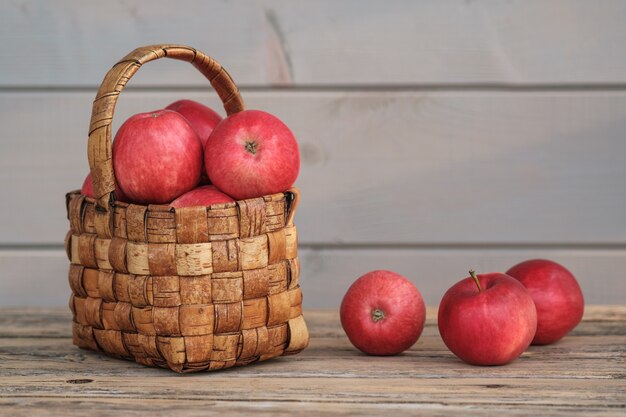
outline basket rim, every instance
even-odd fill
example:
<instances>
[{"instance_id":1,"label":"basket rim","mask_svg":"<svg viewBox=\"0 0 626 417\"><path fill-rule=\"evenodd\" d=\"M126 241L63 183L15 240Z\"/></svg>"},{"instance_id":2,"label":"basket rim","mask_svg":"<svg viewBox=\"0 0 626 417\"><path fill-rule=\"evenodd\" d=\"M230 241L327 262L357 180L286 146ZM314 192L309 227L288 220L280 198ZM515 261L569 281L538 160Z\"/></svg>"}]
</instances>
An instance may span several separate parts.
<instances>
[{"instance_id":1,"label":"basket rim","mask_svg":"<svg viewBox=\"0 0 626 417\"><path fill-rule=\"evenodd\" d=\"M190 207L204 207L208 209L225 209L238 207L240 202L254 200L261 198L267 201L271 201L284 196L289 201L289 195L299 194L299 190L297 187L293 187L285 191L273 194L269 194L249 199L235 200L233 202L221 203L216 203L206 206L201 205L176 208L168 204L149 204L131 203L118 200L111 201L112 207L117 207L126 208L131 205L136 206L145 207L149 210L153 211L170 212L174 212ZM66 193L66 204L72 196L76 195L83 196L86 202L97 205L97 199L83 194L80 189L75 189ZM288 211L295 210L296 207L290 208L289 206Z\"/></svg>"}]
</instances>

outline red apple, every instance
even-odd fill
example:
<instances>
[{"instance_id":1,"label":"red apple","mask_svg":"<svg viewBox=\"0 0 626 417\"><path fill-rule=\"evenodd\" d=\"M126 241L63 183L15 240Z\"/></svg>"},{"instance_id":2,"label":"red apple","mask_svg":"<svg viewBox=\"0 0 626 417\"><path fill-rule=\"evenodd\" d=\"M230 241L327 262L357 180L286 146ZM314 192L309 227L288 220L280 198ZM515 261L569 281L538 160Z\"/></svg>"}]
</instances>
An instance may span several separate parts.
<instances>
[{"instance_id":1,"label":"red apple","mask_svg":"<svg viewBox=\"0 0 626 417\"><path fill-rule=\"evenodd\" d=\"M202 146L199 138L187 120L179 113L169 110L160 110L151 112L137 114L128 119L118 130L113 145L113 160L116 179L120 188L131 202L142 204L160 203L168 203L195 187L199 183L202 167Z\"/></svg>"},{"instance_id":2,"label":"red apple","mask_svg":"<svg viewBox=\"0 0 626 417\"><path fill-rule=\"evenodd\" d=\"M91 174L88 174L83 183L81 190L81 194L89 197L94 198L93 184L92 181ZM127 202L127 198L118 186L116 184L115 191L115 197L117 201Z\"/></svg>"},{"instance_id":3,"label":"red apple","mask_svg":"<svg viewBox=\"0 0 626 417\"><path fill-rule=\"evenodd\" d=\"M542 345L549 344L557 341L567 334L581 321L584 310L584 301L582 292L577 281L570 271L558 263L549 260L535 259L517 264L507 271L507 274L517 279L526 287L534 301L537 312L537 332L531 344Z\"/></svg>"},{"instance_id":4,"label":"red apple","mask_svg":"<svg viewBox=\"0 0 626 417\"><path fill-rule=\"evenodd\" d=\"M85 179L82 185L81 190L81 194L86 196L89 197L94 198L93 184L92 181L91 177L91 173L89 173Z\"/></svg>"},{"instance_id":5,"label":"red apple","mask_svg":"<svg viewBox=\"0 0 626 417\"><path fill-rule=\"evenodd\" d=\"M363 352L374 355L395 355L408 349L417 341L424 327L426 313L424 302L418 289L406 278L394 272L385 270L370 271L356 280L348 290L342 301L340 309L340 317L343 328L352 344Z\"/></svg>"},{"instance_id":6,"label":"red apple","mask_svg":"<svg viewBox=\"0 0 626 417\"><path fill-rule=\"evenodd\" d=\"M172 202L170 206L177 208L196 206L209 206L213 204L233 202L232 198L218 190L214 185L204 185L196 188L182 195Z\"/></svg>"},{"instance_id":7,"label":"red apple","mask_svg":"<svg viewBox=\"0 0 626 417\"><path fill-rule=\"evenodd\" d=\"M535 307L530 295L519 281L503 273L493 273L476 275L470 270L471 277L465 278L450 288L444 295L439 307L438 324L440 334L447 347L457 356L465 362L476 365L501 365L517 359L530 344L536 331L537 319Z\"/></svg>"},{"instance_id":8,"label":"red apple","mask_svg":"<svg viewBox=\"0 0 626 417\"><path fill-rule=\"evenodd\" d=\"M178 112L187 119L198 135L201 140L203 147L211 133L217 125L223 118L216 112L210 108L198 102L190 100L180 100L167 105L166 109Z\"/></svg>"},{"instance_id":9,"label":"red apple","mask_svg":"<svg viewBox=\"0 0 626 417\"><path fill-rule=\"evenodd\" d=\"M237 199L244 199L282 192L290 188L298 176L300 161L298 146L295 137L284 123L271 114L256 110L247 110L230 115L218 125L210 136L205 147L205 165L208 176L212 183L229 195Z\"/></svg>"}]
</instances>

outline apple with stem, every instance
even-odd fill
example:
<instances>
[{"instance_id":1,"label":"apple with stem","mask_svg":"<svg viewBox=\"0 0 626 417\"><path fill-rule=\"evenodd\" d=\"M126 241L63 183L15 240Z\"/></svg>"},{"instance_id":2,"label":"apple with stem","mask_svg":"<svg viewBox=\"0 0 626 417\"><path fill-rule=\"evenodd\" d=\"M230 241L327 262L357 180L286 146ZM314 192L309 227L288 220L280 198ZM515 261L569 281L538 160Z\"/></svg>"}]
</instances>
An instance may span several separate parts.
<instances>
[{"instance_id":1,"label":"apple with stem","mask_svg":"<svg viewBox=\"0 0 626 417\"><path fill-rule=\"evenodd\" d=\"M439 306L438 319L439 332L446 346L458 357L469 364L478 365L502 365L517 359L531 343L537 327L537 317L534 303L529 293L520 282L509 276L501 273L493 273L476 275L474 271L470 271L470 276L458 282L445 293Z\"/></svg>"},{"instance_id":2,"label":"apple with stem","mask_svg":"<svg viewBox=\"0 0 626 417\"><path fill-rule=\"evenodd\" d=\"M426 313L424 303L419 291L408 279L397 273L385 270L376 270L363 275L352 284L343 298L340 309L340 318L342 326L352 344L365 353L373 355L395 355L408 349L417 341L424 327Z\"/></svg>"},{"instance_id":3,"label":"apple with stem","mask_svg":"<svg viewBox=\"0 0 626 417\"><path fill-rule=\"evenodd\" d=\"M510 268L506 273L521 282L529 292L534 301L537 312L537 332L531 344L542 345L553 343L559 340L571 331L581 321L584 310L584 299L580 286L572 273L560 264L549 260L541 259L532 259L518 264Z\"/></svg>"},{"instance_id":4,"label":"apple with stem","mask_svg":"<svg viewBox=\"0 0 626 417\"><path fill-rule=\"evenodd\" d=\"M211 183L227 194L239 200L253 198L283 192L290 188L298 176L300 164L298 144L292 132L280 119L266 112L255 110L248 110L235 113L224 119L215 129L209 137L205 145L204 158L206 171Z\"/></svg>"}]
</instances>

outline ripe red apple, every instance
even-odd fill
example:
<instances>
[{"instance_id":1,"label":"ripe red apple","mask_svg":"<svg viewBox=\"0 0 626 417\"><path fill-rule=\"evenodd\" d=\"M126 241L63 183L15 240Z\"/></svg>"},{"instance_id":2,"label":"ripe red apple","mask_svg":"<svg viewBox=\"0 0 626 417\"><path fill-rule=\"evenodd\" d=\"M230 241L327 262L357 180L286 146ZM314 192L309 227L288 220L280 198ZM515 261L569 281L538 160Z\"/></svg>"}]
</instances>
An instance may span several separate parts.
<instances>
[{"instance_id":1,"label":"ripe red apple","mask_svg":"<svg viewBox=\"0 0 626 417\"><path fill-rule=\"evenodd\" d=\"M300 161L298 146L295 138L287 126L276 117L268 113L256 110L247 110L230 115L218 125L210 136L205 147L205 165L208 176L212 183L229 195L237 199L244 199L282 192L290 188L298 176Z\"/></svg>"},{"instance_id":2,"label":"ripe red apple","mask_svg":"<svg viewBox=\"0 0 626 417\"><path fill-rule=\"evenodd\" d=\"M113 145L113 160L116 179L120 188L131 202L143 204L159 203L168 203L195 187L199 183L202 167L202 146L199 138L187 120L179 113L169 110L159 110L151 112L137 114L128 119L118 130Z\"/></svg>"},{"instance_id":3,"label":"ripe red apple","mask_svg":"<svg viewBox=\"0 0 626 417\"><path fill-rule=\"evenodd\" d=\"M186 118L194 129L204 146L210 134L222 119L222 117L216 112L210 108L198 102L191 100L178 100L167 106L166 109L178 112Z\"/></svg>"},{"instance_id":4,"label":"ripe red apple","mask_svg":"<svg viewBox=\"0 0 626 417\"><path fill-rule=\"evenodd\" d=\"M542 345L549 344L557 341L567 334L581 321L584 310L584 301L582 292L577 281L570 271L558 263L548 260L534 259L517 264L508 270L507 274L519 280L527 289L534 301L537 312L537 332L531 344Z\"/></svg>"},{"instance_id":5,"label":"ripe red apple","mask_svg":"<svg viewBox=\"0 0 626 417\"><path fill-rule=\"evenodd\" d=\"M204 185L196 188L182 195L172 202L170 206L177 208L196 206L209 206L213 204L233 202L232 198L218 190L214 185Z\"/></svg>"},{"instance_id":6,"label":"ripe red apple","mask_svg":"<svg viewBox=\"0 0 626 417\"><path fill-rule=\"evenodd\" d=\"M476 365L501 365L512 361L519 357L530 344L536 331L537 321L535 307L530 295L519 281L505 274L494 273L475 275L474 271L470 271L471 276L462 280L450 288L444 295L439 307L438 324L440 334L447 347L457 356L465 362Z\"/></svg>"},{"instance_id":7,"label":"ripe red apple","mask_svg":"<svg viewBox=\"0 0 626 417\"><path fill-rule=\"evenodd\" d=\"M353 283L343 298L340 309L340 318L343 328L352 344L363 352L374 355L395 355L408 349L417 341L424 327L426 313L424 302L418 289L406 278L394 272L385 270L376 270L363 275Z\"/></svg>"},{"instance_id":8,"label":"ripe red apple","mask_svg":"<svg viewBox=\"0 0 626 417\"><path fill-rule=\"evenodd\" d=\"M85 179L82 186L81 190L81 194L89 197L94 198L93 184L90 172ZM116 201L127 202L127 198L118 186L116 184L115 191L115 197Z\"/></svg>"},{"instance_id":9,"label":"ripe red apple","mask_svg":"<svg viewBox=\"0 0 626 417\"><path fill-rule=\"evenodd\" d=\"M94 198L93 184L92 181L91 177L91 173L89 173L85 179L82 185L81 190L81 194L86 196L89 197ZM117 188L116 190L116 195L117 193ZM115 187L118 188L120 187Z\"/></svg>"}]
</instances>

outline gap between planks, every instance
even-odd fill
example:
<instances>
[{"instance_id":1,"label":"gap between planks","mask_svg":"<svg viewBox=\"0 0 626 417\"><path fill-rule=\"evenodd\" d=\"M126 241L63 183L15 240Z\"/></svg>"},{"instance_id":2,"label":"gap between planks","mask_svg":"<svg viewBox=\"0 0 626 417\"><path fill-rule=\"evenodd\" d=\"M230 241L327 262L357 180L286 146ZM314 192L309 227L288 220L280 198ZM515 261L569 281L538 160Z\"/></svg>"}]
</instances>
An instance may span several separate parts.
<instances>
[{"instance_id":1,"label":"gap between planks","mask_svg":"<svg viewBox=\"0 0 626 417\"><path fill-rule=\"evenodd\" d=\"M570 92L574 93L585 92L617 92L626 91L626 83L547 83L543 84L521 83L485 83L431 84L427 83L415 84L393 84L343 84L339 85L323 84L296 85L286 86L273 86L246 84L239 84L239 89L243 95L248 92L259 92L263 93L280 92L391 92L506 92ZM94 93L100 85L92 85L43 85L39 86L27 85L0 85L0 93L34 93L81 92ZM192 85L185 85L181 86L162 84L128 86L124 91L131 92L153 92L157 93L182 92L196 92L210 89L205 82Z\"/></svg>"}]
</instances>

